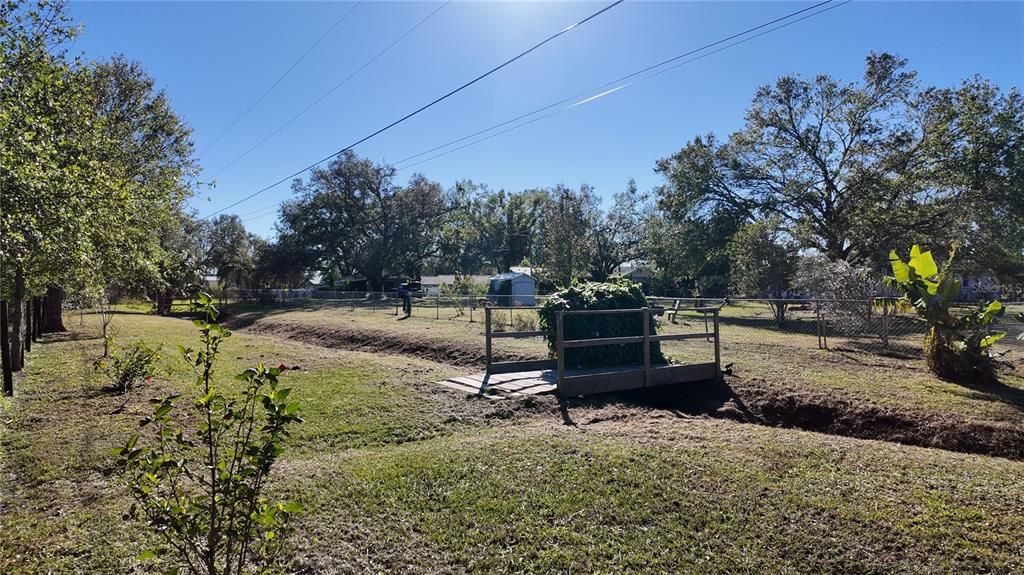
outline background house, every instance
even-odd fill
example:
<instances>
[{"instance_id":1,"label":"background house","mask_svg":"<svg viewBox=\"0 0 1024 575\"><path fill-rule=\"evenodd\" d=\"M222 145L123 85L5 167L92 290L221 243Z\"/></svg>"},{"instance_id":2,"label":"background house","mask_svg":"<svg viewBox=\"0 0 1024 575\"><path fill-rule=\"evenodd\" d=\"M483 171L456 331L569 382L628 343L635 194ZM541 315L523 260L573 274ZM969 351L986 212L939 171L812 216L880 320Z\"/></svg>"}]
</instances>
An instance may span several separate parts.
<instances>
[{"instance_id":1,"label":"background house","mask_svg":"<svg viewBox=\"0 0 1024 575\"><path fill-rule=\"evenodd\" d=\"M438 295L442 285L450 285L455 283L457 277L453 274L441 274L443 275L422 276L420 282L423 292L428 295ZM489 275L473 275L469 277L472 282L476 284L482 284L486 285L490 280Z\"/></svg>"},{"instance_id":2,"label":"background house","mask_svg":"<svg viewBox=\"0 0 1024 575\"><path fill-rule=\"evenodd\" d=\"M620 265L616 272L612 274L612 277L622 277L628 279L641 285L643 292L649 295L651 291L652 284L656 271L651 267L638 263L631 262Z\"/></svg>"}]
</instances>

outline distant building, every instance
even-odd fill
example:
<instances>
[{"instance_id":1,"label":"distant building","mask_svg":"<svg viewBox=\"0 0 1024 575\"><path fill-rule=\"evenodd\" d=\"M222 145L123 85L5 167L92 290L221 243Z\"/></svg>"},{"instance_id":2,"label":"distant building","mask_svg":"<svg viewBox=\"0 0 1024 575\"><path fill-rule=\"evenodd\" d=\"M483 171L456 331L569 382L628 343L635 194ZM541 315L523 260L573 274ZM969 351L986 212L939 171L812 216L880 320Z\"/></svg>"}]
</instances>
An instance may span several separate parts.
<instances>
[{"instance_id":1,"label":"distant building","mask_svg":"<svg viewBox=\"0 0 1024 575\"><path fill-rule=\"evenodd\" d=\"M523 306L531 306L536 305L537 281L533 276L526 273L509 271L489 278L488 298L500 305Z\"/></svg>"},{"instance_id":2,"label":"distant building","mask_svg":"<svg viewBox=\"0 0 1024 575\"><path fill-rule=\"evenodd\" d=\"M974 301L1000 299L1002 296L1002 286L997 279L986 275L979 276L960 276L961 288L960 299L964 301Z\"/></svg>"},{"instance_id":3,"label":"distant building","mask_svg":"<svg viewBox=\"0 0 1024 575\"><path fill-rule=\"evenodd\" d=\"M509 272L527 274L525 275L535 276L534 272L534 268L527 266L510 266Z\"/></svg>"},{"instance_id":4,"label":"distant building","mask_svg":"<svg viewBox=\"0 0 1024 575\"><path fill-rule=\"evenodd\" d=\"M438 295L442 285L451 285L455 283L457 277L453 274L441 274L443 275L422 276L420 282L422 290L428 295ZM486 275L473 275L468 277L473 283L480 284L486 284L490 281L490 277Z\"/></svg>"},{"instance_id":5,"label":"distant building","mask_svg":"<svg viewBox=\"0 0 1024 575\"><path fill-rule=\"evenodd\" d=\"M628 262L619 266L617 270L612 275L612 277L623 277L639 284L645 294L649 294L651 289L653 280L656 274L656 270L639 262Z\"/></svg>"}]
</instances>

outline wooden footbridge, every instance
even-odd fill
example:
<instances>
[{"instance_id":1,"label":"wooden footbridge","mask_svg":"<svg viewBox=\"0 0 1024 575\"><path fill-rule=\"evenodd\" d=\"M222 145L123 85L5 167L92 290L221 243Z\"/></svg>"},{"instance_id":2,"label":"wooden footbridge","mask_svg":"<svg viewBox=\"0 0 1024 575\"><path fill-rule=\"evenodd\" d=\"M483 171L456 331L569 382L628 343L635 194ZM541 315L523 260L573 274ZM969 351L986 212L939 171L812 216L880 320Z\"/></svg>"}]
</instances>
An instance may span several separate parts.
<instances>
[{"instance_id":1,"label":"wooden footbridge","mask_svg":"<svg viewBox=\"0 0 1024 575\"><path fill-rule=\"evenodd\" d=\"M651 314L659 314L665 310L658 308L562 311L557 314L555 332L556 348L555 359L493 362L492 344L494 339L514 338L547 337L550 331L493 331L492 326L492 315L495 310L508 308L487 307L485 313L486 372L453 378L437 383L457 390L493 398L555 392L563 396L575 396L702 381L715 380L721 377L719 325L719 307L696 307L692 311L712 316L711 330L706 332L654 335L649 333ZM565 340L564 326L565 317L598 314L641 314L642 335ZM565 366L565 349L627 344L642 344L642 363L627 366L584 369L570 369ZM678 340L699 340L712 341L714 348L714 361L684 364L652 365L650 354L651 343ZM537 307L517 307L513 310L535 310Z\"/></svg>"}]
</instances>

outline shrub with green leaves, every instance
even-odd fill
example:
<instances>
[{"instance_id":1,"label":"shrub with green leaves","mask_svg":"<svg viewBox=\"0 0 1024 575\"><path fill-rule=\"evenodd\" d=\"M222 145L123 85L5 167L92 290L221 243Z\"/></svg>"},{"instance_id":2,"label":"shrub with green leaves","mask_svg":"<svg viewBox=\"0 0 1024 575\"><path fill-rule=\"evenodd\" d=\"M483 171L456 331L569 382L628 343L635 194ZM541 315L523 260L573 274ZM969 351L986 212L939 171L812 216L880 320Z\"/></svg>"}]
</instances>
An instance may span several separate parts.
<instances>
[{"instance_id":1,"label":"shrub with green leaves","mask_svg":"<svg viewBox=\"0 0 1024 575\"><path fill-rule=\"evenodd\" d=\"M894 249L889 253L893 275L885 278L886 284L903 295L905 299L928 324L924 342L924 352L929 368L940 377L957 380L990 381L995 378L995 354L992 346L1005 336L1005 332L992 330L992 326L1004 312L1004 306L998 301L989 302L958 316L952 313L951 306L960 292L960 281L948 273L956 253L955 246L944 269L940 271L930 251L922 251L918 245L913 245L908 262L903 262Z\"/></svg>"},{"instance_id":2,"label":"shrub with green leaves","mask_svg":"<svg viewBox=\"0 0 1024 575\"><path fill-rule=\"evenodd\" d=\"M130 345L121 347L110 357L105 357L98 360L93 364L95 369L103 372L111 382L111 387L119 393L126 393L141 383L151 381L155 370L155 363L159 358L159 348L150 348L143 340L139 340Z\"/></svg>"},{"instance_id":3,"label":"shrub with green leaves","mask_svg":"<svg viewBox=\"0 0 1024 575\"><path fill-rule=\"evenodd\" d=\"M553 294L538 311L540 328L551 333L547 336L549 349L554 355L558 347L555 332L558 312L572 310L601 310L638 309L649 306L639 284L622 279L613 282L603 283L592 282L576 284ZM642 315L637 314L602 314L568 315L564 317L564 336L565 340L636 336L642 335ZM567 368L584 368L642 364L642 344L616 344L565 350L565 364ZM652 364L666 364L667 360L662 353L658 342L652 342L649 347ZM650 319L649 334L656 335L656 324L652 315Z\"/></svg>"},{"instance_id":4,"label":"shrub with green leaves","mask_svg":"<svg viewBox=\"0 0 1024 575\"><path fill-rule=\"evenodd\" d=\"M127 478L129 489L135 501L132 514L145 520L159 537L159 543L141 554L140 559L161 561L166 572L217 575L273 572L291 528L290 520L302 507L296 503L270 503L263 494L273 464L282 453L290 425L300 422L298 403L288 401L289 389L278 385L281 369L260 364L236 376L245 386L237 397L223 393L214 384L214 369L220 344L231 333L216 322L217 312L208 293L199 295L199 304L206 318L194 320L201 334L201 348L180 350L195 372L200 395L192 402L196 429L187 430L173 418L180 395L153 399L154 412L139 423L149 433L144 441L135 433L116 451L118 465Z\"/></svg>"}]
</instances>

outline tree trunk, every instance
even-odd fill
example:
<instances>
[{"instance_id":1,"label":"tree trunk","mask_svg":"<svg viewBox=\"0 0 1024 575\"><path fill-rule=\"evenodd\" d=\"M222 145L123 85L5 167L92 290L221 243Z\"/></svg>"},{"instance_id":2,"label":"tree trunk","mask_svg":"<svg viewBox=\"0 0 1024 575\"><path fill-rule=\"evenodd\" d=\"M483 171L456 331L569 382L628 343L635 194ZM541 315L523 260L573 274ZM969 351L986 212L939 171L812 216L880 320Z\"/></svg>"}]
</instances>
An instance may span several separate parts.
<instances>
[{"instance_id":1,"label":"tree trunk","mask_svg":"<svg viewBox=\"0 0 1024 575\"><path fill-rule=\"evenodd\" d=\"M35 297L30 297L25 303L25 310L26 328L24 340L24 351L26 354L31 352L31 346L33 341L35 330L35 324L33 304L35 300Z\"/></svg>"},{"instance_id":2,"label":"tree trunk","mask_svg":"<svg viewBox=\"0 0 1024 575\"><path fill-rule=\"evenodd\" d=\"M9 311L12 333L10 339L10 362L12 372L17 372L22 369L24 362L24 350L25 328L24 316L25 306L25 284L24 273L20 265L16 270L12 302Z\"/></svg>"},{"instance_id":3,"label":"tree trunk","mask_svg":"<svg viewBox=\"0 0 1024 575\"><path fill-rule=\"evenodd\" d=\"M31 311L33 320L32 321L32 341L38 341L41 334L42 310L42 296L34 296L31 301L32 308Z\"/></svg>"},{"instance_id":4,"label":"tree trunk","mask_svg":"<svg viewBox=\"0 0 1024 575\"><path fill-rule=\"evenodd\" d=\"M63 332L67 331L62 320L62 307L65 294L63 288L56 286L48 286L45 307L43 322L41 328L41 333L48 333Z\"/></svg>"},{"instance_id":5,"label":"tree trunk","mask_svg":"<svg viewBox=\"0 0 1024 575\"><path fill-rule=\"evenodd\" d=\"M11 358L9 336L8 305L8 301L0 300L0 361L2 365L3 393L7 396L13 395L13 376L11 368Z\"/></svg>"}]
</instances>

